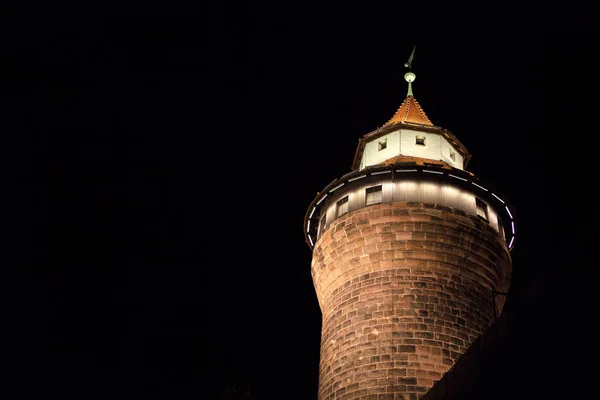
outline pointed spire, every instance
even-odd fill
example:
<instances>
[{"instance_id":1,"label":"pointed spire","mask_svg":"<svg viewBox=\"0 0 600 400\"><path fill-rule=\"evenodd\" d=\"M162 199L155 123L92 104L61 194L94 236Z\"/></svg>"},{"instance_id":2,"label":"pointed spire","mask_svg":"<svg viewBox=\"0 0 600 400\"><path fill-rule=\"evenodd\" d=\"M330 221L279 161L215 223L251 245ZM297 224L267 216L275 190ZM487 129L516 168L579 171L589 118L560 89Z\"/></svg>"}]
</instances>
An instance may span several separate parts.
<instances>
[{"instance_id":1,"label":"pointed spire","mask_svg":"<svg viewBox=\"0 0 600 400\"><path fill-rule=\"evenodd\" d=\"M408 87L407 96L391 119L383 125L385 126L394 123L405 123L405 122L429 125L433 125L419 104L414 97L412 89L412 82L416 79L416 75L411 70L412 63L414 58L414 54L417 46L415 45L407 61L404 66L408 68L408 72L403 76L408 83Z\"/></svg>"},{"instance_id":2,"label":"pointed spire","mask_svg":"<svg viewBox=\"0 0 600 400\"><path fill-rule=\"evenodd\" d=\"M409 71L403 76L408 83L408 89L407 96L393 116L384 126L394 123L402 123L406 122L429 125L433 125L413 95L412 88L412 82L416 79L416 75L412 72ZM410 62L404 65L410 66ZM411 58L409 61L413 58L411 54Z\"/></svg>"}]
</instances>

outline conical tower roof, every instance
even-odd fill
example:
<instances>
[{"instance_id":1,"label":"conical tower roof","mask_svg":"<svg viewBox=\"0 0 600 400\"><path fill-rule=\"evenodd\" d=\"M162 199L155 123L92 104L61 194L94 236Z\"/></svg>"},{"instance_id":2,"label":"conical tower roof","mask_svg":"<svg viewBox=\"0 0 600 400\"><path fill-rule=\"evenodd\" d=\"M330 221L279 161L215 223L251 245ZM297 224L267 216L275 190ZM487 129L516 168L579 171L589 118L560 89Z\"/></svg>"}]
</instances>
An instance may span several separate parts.
<instances>
[{"instance_id":1,"label":"conical tower roof","mask_svg":"<svg viewBox=\"0 0 600 400\"><path fill-rule=\"evenodd\" d=\"M384 126L396 123L413 123L433 126L433 124L427 116L422 108L413 95L411 83L415 78L415 73L409 72L404 75L409 85L407 96L393 116Z\"/></svg>"},{"instance_id":2,"label":"conical tower roof","mask_svg":"<svg viewBox=\"0 0 600 400\"><path fill-rule=\"evenodd\" d=\"M409 95L402 103L396 112L390 120L383 126L399 122L402 123L413 123L433 126L433 124L427 116L420 105L417 101L413 95Z\"/></svg>"}]
</instances>

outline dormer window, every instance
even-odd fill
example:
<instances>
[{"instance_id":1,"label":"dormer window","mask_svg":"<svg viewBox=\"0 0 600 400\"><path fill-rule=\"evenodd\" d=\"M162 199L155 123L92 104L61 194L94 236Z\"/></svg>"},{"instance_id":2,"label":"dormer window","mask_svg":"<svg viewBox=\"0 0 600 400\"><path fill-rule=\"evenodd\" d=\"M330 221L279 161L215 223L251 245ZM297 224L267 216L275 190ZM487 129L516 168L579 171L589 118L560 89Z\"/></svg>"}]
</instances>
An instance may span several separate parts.
<instances>
[{"instance_id":1,"label":"dormer window","mask_svg":"<svg viewBox=\"0 0 600 400\"><path fill-rule=\"evenodd\" d=\"M425 145L425 136L417 135L416 138L416 145L426 146Z\"/></svg>"},{"instance_id":2,"label":"dormer window","mask_svg":"<svg viewBox=\"0 0 600 400\"><path fill-rule=\"evenodd\" d=\"M384 139L378 142L378 151L379 151L383 150L387 148L387 138Z\"/></svg>"}]
</instances>

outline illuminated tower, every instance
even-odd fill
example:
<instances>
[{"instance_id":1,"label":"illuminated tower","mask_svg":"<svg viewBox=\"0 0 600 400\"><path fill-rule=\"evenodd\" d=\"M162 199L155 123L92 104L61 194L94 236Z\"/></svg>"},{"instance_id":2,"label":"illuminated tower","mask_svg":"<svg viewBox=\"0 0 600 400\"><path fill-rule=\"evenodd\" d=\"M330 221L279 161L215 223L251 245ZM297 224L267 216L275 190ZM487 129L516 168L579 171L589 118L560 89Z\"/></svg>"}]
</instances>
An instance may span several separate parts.
<instances>
[{"instance_id":1,"label":"illuminated tower","mask_svg":"<svg viewBox=\"0 0 600 400\"><path fill-rule=\"evenodd\" d=\"M319 399L357 399L377 393L373 399L418 399L430 389L451 367L477 337L483 334L502 310L505 298L494 293L508 291L512 261L510 254L515 242L515 212L506 198L497 190L479 179L465 169L471 155L450 131L432 123L414 97L411 86L416 77L407 63L408 94L393 117L380 128L360 138L350 172L327 185L308 206L304 221L304 232L312 254L311 272L322 315L321 351L319 373Z\"/></svg>"}]
</instances>

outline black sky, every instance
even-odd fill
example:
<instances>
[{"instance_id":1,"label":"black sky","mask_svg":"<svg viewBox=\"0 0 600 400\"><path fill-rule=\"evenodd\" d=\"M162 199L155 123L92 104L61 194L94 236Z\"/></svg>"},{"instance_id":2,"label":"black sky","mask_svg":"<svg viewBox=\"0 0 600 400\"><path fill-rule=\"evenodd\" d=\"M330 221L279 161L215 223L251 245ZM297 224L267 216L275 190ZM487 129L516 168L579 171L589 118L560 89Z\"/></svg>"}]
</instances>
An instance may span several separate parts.
<instances>
[{"instance_id":1,"label":"black sky","mask_svg":"<svg viewBox=\"0 0 600 400\"><path fill-rule=\"evenodd\" d=\"M509 303L521 319L515 326L514 363L497 368L510 393L550 397L578 392L591 375L581 364L594 347L594 330L585 323L592 317L594 262L591 229L598 213L592 194L596 111L597 34L587 28L586 11L568 7L535 17L501 10L474 22L459 12L434 14L413 10L411 16L376 7L339 10L230 8L218 3L202 14L187 17L88 19L29 25L11 32L2 62L13 76L4 93L9 100L7 134L17 138L22 155L9 171L17 180L16 201L18 252L27 272L24 288L14 303L19 311L16 381L22 391L88 398L116 393L138 397L215 399L238 398L240 389L254 399L316 399L321 316L310 277L310 251L301 232L305 210L319 190L349 170L359 138L389 120L406 95L403 64L416 44L414 95L432 121L454 133L473 155L467 169L505 194L516 209L520 237L512 254L514 271Z\"/></svg>"}]
</instances>

